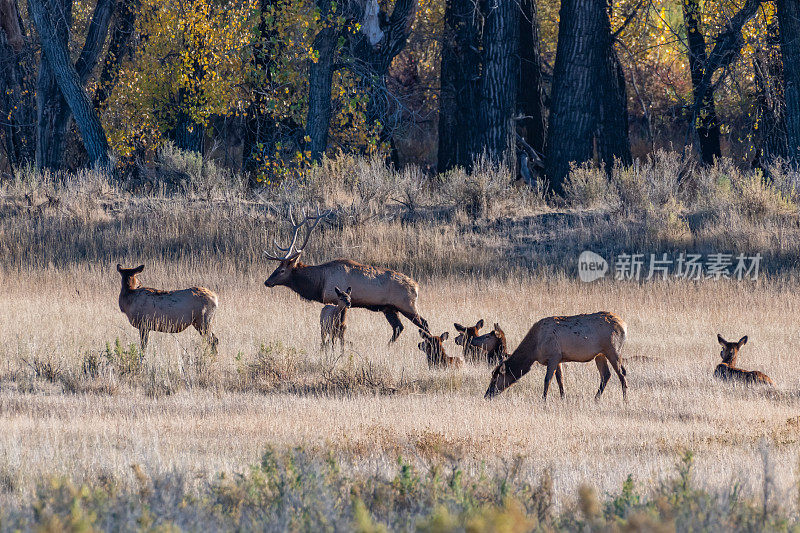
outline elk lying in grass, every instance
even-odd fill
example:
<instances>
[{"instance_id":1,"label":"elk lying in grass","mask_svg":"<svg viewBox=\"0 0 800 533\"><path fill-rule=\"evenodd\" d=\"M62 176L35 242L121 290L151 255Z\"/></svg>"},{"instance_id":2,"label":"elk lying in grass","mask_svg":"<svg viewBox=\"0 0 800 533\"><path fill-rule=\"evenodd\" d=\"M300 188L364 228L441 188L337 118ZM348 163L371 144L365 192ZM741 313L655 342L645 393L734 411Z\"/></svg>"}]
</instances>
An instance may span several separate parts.
<instances>
[{"instance_id":1,"label":"elk lying in grass","mask_svg":"<svg viewBox=\"0 0 800 533\"><path fill-rule=\"evenodd\" d=\"M485 398L492 398L513 384L529 371L533 363L537 362L547 367L544 383L543 400L546 398L552 376L559 371L559 365L563 362L588 362L594 360L601 375L600 387L595 397L597 399L601 396L610 376L607 362L610 363L620 379L624 400L627 392L626 371L622 363L620 353L626 337L626 323L610 312L597 313L560 317L547 317L535 323L515 351L494 370Z\"/></svg>"},{"instance_id":2,"label":"elk lying in grass","mask_svg":"<svg viewBox=\"0 0 800 533\"><path fill-rule=\"evenodd\" d=\"M747 385L756 384L761 384L769 386L774 386L773 381L766 375L758 371L748 371L737 368L736 365L739 350L748 340L747 336L742 337L738 342L728 342L718 334L718 341L722 348L720 355L722 359L722 363L717 366L714 375L716 378L728 381L737 381Z\"/></svg>"},{"instance_id":3,"label":"elk lying in grass","mask_svg":"<svg viewBox=\"0 0 800 533\"><path fill-rule=\"evenodd\" d=\"M446 331L439 336L433 335L422 329L418 330L423 340L418 345L419 349L426 354L427 362L430 367L460 367L463 363L463 357L451 357L446 354L443 343L449 337L449 333Z\"/></svg>"},{"instance_id":4,"label":"elk lying in grass","mask_svg":"<svg viewBox=\"0 0 800 533\"><path fill-rule=\"evenodd\" d=\"M346 321L347 309L351 307L352 303L351 296L351 287L348 287L346 291L341 291L338 287L334 287L337 298L336 305L329 304L324 306L320 313L320 318L321 334L322 340L321 345L322 349L326 349L330 342L330 347L334 347L337 339L340 341L342 352L344 349L344 336L346 329Z\"/></svg>"},{"instance_id":5,"label":"elk lying in grass","mask_svg":"<svg viewBox=\"0 0 800 533\"><path fill-rule=\"evenodd\" d=\"M150 331L174 333L181 332L191 325L201 334L215 353L219 339L209 330L218 304L218 298L215 293L204 287L193 287L181 290L167 291L140 286L137 275L143 271L144 264L132 269L125 269L118 264L117 269L121 276L121 291L119 297L119 309L126 315L131 325L139 329L142 353L145 352Z\"/></svg>"},{"instance_id":6,"label":"elk lying in grass","mask_svg":"<svg viewBox=\"0 0 800 533\"><path fill-rule=\"evenodd\" d=\"M481 319L472 327L462 325L458 323L454 323L455 329L459 332L455 339L456 345L463 347L463 357L465 361L476 362L483 359L483 355L481 348L472 344L471 340L479 336L479 331L483 326L485 322Z\"/></svg>"},{"instance_id":7,"label":"elk lying in grass","mask_svg":"<svg viewBox=\"0 0 800 533\"><path fill-rule=\"evenodd\" d=\"M473 337L470 342L471 346L477 350L477 353L486 358L489 365L497 365L508 355L506 338L504 333L497 323L495 323L492 331L483 335Z\"/></svg>"},{"instance_id":8,"label":"elk lying in grass","mask_svg":"<svg viewBox=\"0 0 800 533\"><path fill-rule=\"evenodd\" d=\"M394 330L390 342L394 342L404 328L398 315L402 314L418 327L429 331L427 322L418 313L416 306L418 284L409 277L395 271L362 264L346 259L338 259L319 265L307 265L301 262L300 258L313 231L322 219L328 216L328 212L314 216L305 216L299 224L295 222L290 209L288 217L292 225L293 237L288 247L284 248L276 245L282 256L266 253L268 258L279 262L278 266L265 282L266 287L286 286L306 300L332 304L336 302L335 286L352 287L351 302L352 307L363 308L383 313ZM299 232L302 227L306 228L305 238L299 247L295 246Z\"/></svg>"}]
</instances>

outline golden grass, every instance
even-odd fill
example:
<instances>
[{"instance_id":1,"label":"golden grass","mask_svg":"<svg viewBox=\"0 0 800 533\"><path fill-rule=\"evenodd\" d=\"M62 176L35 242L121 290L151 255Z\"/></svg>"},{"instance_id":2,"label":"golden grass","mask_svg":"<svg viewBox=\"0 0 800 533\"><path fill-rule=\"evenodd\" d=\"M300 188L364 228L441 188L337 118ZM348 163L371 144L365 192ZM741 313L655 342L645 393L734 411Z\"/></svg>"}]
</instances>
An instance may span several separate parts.
<instances>
[{"instance_id":1,"label":"golden grass","mask_svg":"<svg viewBox=\"0 0 800 533\"><path fill-rule=\"evenodd\" d=\"M544 368L538 367L495 401L482 400L491 370L470 364L462 370L430 371L417 347L418 334L410 324L395 345L386 347L391 330L381 314L355 309L350 312L347 339L351 344L343 358L319 353L318 304L304 302L284 288L265 289L266 269L239 270L229 264L163 263L149 266L141 276L144 284L169 289L202 283L221 296L214 329L221 342L219 358L197 370L202 350L197 333L152 334L142 379L133 383L111 375L110 394L70 394L61 384L33 378L32 360L49 362L65 373L79 374L86 354L103 352L106 342L137 343L138 335L117 308L119 277L112 264L89 262L58 270L51 268L0 270L0 477L10 495L26 494L40 477L59 473L81 478L107 475L134 484L132 462L152 473L176 470L201 479L220 471L239 471L258 460L265 445L334 453L349 467L364 471L393 471L398 454L421 465L454 460L470 470L503 468L519 454L527 459L525 475L535 480L547 468L552 469L556 495L572 494L585 481L602 490L617 489L629 473L645 484L671 474L682 450L695 452L699 484L715 488L742 482L746 491L759 492L763 475L762 447L768 447L776 496L791 501L800 440L800 376L797 281L790 279L759 282L645 283L606 282L587 285L562 276L491 281L438 277L422 283L420 307L435 333L452 330L452 322L500 322L513 348L537 318L607 309L621 315L628 322L628 342L624 350L630 388L628 404L623 404L618 380L613 376L600 403L592 401L600 378L594 365L569 364L565 369L566 400L560 401L555 384L546 405L540 400ZM718 360L717 332L732 339L747 334L750 340L740 355L740 366L765 372L778 384L776 390L747 389L711 379ZM296 385L259 394L259 388L232 386L246 365L254 361L261 345L276 346L278 342L297 351L285 351L285 380ZM368 367L396 388L395 394L327 394L307 385L339 371L346 375ZM455 353L452 335L445 347Z\"/></svg>"}]
</instances>

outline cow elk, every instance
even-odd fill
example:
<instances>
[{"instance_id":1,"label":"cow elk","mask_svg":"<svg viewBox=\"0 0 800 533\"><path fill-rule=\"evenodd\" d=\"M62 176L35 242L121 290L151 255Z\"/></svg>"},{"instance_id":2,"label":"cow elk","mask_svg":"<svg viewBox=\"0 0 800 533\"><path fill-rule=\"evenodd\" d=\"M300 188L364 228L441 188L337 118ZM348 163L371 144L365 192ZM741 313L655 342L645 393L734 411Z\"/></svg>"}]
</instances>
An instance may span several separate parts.
<instances>
[{"instance_id":1,"label":"cow elk","mask_svg":"<svg viewBox=\"0 0 800 533\"><path fill-rule=\"evenodd\" d=\"M287 216L292 226L293 235L289 246L284 248L275 243L276 248L284 255L266 253L267 258L280 262L278 266L265 282L265 287L285 286L297 293L302 299L334 305L337 300L335 286L352 288L351 305L355 308L363 308L383 313L394 330L390 342L394 342L404 328L398 315L402 314L418 327L428 331L428 324L417 311L416 304L419 289L417 283L406 275L395 271L367 265L345 259L338 259L319 265L305 265L300 260L311 235L321 220L326 218L330 212L309 216L304 212L303 221L296 223L290 209ZM296 246L299 233L304 227L306 232L301 246Z\"/></svg>"},{"instance_id":2,"label":"cow elk","mask_svg":"<svg viewBox=\"0 0 800 533\"><path fill-rule=\"evenodd\" d=\"M328 346L334 348L337 338L340 342L342 351L344 351L344 337L346 329L346 325L347 309L351 307L352 303L351 296L351 287L348 287L346 291L341 291L338 287L334 287L337 297L337 301L335 305L331 304L325 305L320 313L321 338L322 337L321 347L325 350Z\"/></svg>"},{"instance_id":3,"label":"cow elk","mask_svg":"<svg viewBox=\"0 0 800 533\"><path fill-rule=\"evenodd\" d=\"M451 357L446 354L443 343L449 337L449 333L446 331L439 336L433 335L422 329L418 330L423 340L418 345L419 349L426 354L427 362L430 367L460 367L463 363L463 357Z\"/></svg>"},{"instance_id":4,"label":"cow elk","mask_svg":"<svg viewBox=\"0 0 800 533\"><path fill-rule=\"evenodd\" d=\"M507 355L507 344L505 334L496 322L492 331L483 335L473 337L470 342L471 346L476 349L478 353L484 355L489 365L493 366L499 364Z\"/></svg>"},{"instance_id":5,"label":"cow elk","mask_svg":"<svg viewBox=\"0 0 800 533\"><path fill-rule=\"evenodd\" d=\"M463 357L465 361L473 362L477 362L484 358L481 348L472 344L472 339L479 336L479 331L483 326L485 322L481 319L473 326L464 326L458 323L454 323L455 329L459 332L455 339L456 345L463 347Z\"/></svg>"},{"instance_id":6,"label":"cow elk","mask_svg":"<svg viewBox=\"0 0 800 533\"><path fill-rule=\"evenodd\" d=\"M142 353L145 352L150 331L173 333L181 332L191 325L198 331L216 353L218 339L211 331L211 325L218 303L218 296L209 289L202 287L193 287L181 290L167 291L140 286L137 276L144 270L144 264L132 269L127 269L118 264L117 269L121 276L121 289L119 297L119 309L126 315L131 325L139 329Z\"/></svg>"},{"instance_id":7,"label":"cow elk","mask_svg":"<svg viewBox=\"0 0 800 533\"><path fill-rule=\"evenodd\" d=\"M722 361L716 368L714 375L717 378L726 381L737 381L746 385L761 384L773 387L774 383L768 376L758 371L748 371L737 368L736 365L739 351L749 338L746 336L742 337L738 342L728 342L722 336L718 334L718 341L722 348L720 355Z\"/></svg>"},{"instance_id":8,"label":"cow elk","mask_svg":"<svg viewBox=\"0 0 800 533\"><path fill-rule=\"evenodd\" d=\"M622 363L620 353L626 338L626 323L610 312L596 312L598 313L545 318L535 323L515 351L504 361L495 368L484 398L492 398L517 381L528 372L535 362L545 365L547 369L544 382L543 400L546 398L550 382L555 373L563 396L563 387L559 378L560 372L559 365L563 362L586 362L595 361L601 376L600 388L594 398L599 399L610 377L609 362L617 374L622 386L623 400L627 395L626 371Z\"/></svg>"}]
</instances>

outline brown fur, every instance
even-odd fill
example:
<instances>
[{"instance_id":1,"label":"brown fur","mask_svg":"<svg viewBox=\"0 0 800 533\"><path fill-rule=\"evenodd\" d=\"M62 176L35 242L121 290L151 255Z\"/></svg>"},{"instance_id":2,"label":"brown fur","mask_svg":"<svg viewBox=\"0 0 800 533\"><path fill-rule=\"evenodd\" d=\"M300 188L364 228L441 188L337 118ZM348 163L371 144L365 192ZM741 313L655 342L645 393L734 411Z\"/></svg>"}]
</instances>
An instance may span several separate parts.
<instances>
[{"instance_id":1,"label":"brown fur","mask_svg":"<svg viewBox=\"0 0 800 533\"><path fill-rule=\"evenodd\" d=\"M485 322L481 318L474 326L466 327L458 323L454 323L455 329L459 332L455 339L456 345L463 347L463 357L465 361L473 362L477 362L484 359L485 355L481 347L472 344L472 340L480 335L479 331L483 326Z\"/></svg>"},{"instance_id":2,"label":"brown fur","mask_svg":"<svg viewBox=\"0 0 800 533\"><path fill-rule=\"evenodd\" d=\"M502 361L507 355L507 341L504 333L496 322L492 331L483 335L475 337L471 340L471 345L477 348L481 354L485 355L488 365L496 365Z\"/></svg>"},{"instance_id":3,"label":"brown fur","mask_svg":"<svg viewBox=\"0 0 800 533\"><path fill-rule=\"evenodd\" d=\"M563 395L563 388L560 382L560 362L588 362L594 360L601 375L601 382L596 398L601 396L611 374L606 363L610 363L620 379L624 399L627 392L626 371L622 363L620 352L626 337L626 323L610 312L597 313L560 317L547 317L535 323L512 355L496 367L489 386L484 397L490 398L500 393L518 380L529 371L533 364L537 362L547 367L544 384L543 399L546 399L548 389L551 378L555 374Z\"/></svg>"},{"instance_id":4,"label":"brown fur","mask_svg":"<svg viewBox=\"0 0 800 533\"><path fill-rule=\"evenodd\" d=\"M420 328L419 333L423 340L418 345L419 349L423 351L426 355L427 360L429 367L460 367L463 363L463 357L451 357L446 354L443 343L449 337L449 333L446 331L439 336L433 335Z\"/></svg>"},{"instance_id":5,"label":"brown fur","mask_svg":"<svg viewBox=\"0 0 800 533\"><path fill-rule=\"evenodd\" d=\"M393 334L391 342L395 341L403 329L398 314L402 314L422 329L428 330L427 322L418 314L416 303L419 289L417 283L407 276L395 271L371 266L344 259L338 259L319 265L307 265L301 262L299 253L291 257L280 261L279 265L265 282L266 287L285 286L291 289L305 299L333 305L337 299L335 291L336 286L352 288L352 307L365 308L370 310L383 312L393 328Z\"/></svg>"},{"instance_id":6,"label":"brown fur","mask_svg":"<svg viewBox=\"0 0 800 533\"><path fill-rule=\"evenodd\" d=\"M321 348L326 349L329 345L334 348L337 338L340 342L342 351L344 350L344 337L346 329L347 309L351 307L351 290L350 286L346 291L342 291L337 287L334 288L337 295L337 301L336 305L329 304L324 306L320 314L321 337L322 337Z\"/></svg>"},{"instance_id":7,"label":"brown fur","mask_svg":"<svg viewBox=\"0 0 800 533\"><path fill-rule=\"evenodd\" d=\"M140 286L137 276L144 269L144 265L131 269L124 269L118 264L117 269L121 276L121 289L119 297L119 309L126 315L131 325L139 329L142 352L146 350L149 332L154 331L174 333L183 331L191 325L206 339L215 351L219 339L210 331L212 320L218 304L218 298L215 293L204 287L193 287L181 290L167 291Z\"/></svg>"},{"instance_id":8,"label":"brown fur","mask_svg":"<svg viewBox=\"0 0 800 533\"><path fill-rule=\"evenodd\" d=\"M720 355L722 362L715 368L714 377L727 381L737 381L746 385L763 384L771 387L775 384L768 376L759 371L748 371L737 368L736 365L739 351L749 338L746 336L742 337L738 342L728 342L718 334L718 341L722 348Z\"/></svg>"}]
</instances>

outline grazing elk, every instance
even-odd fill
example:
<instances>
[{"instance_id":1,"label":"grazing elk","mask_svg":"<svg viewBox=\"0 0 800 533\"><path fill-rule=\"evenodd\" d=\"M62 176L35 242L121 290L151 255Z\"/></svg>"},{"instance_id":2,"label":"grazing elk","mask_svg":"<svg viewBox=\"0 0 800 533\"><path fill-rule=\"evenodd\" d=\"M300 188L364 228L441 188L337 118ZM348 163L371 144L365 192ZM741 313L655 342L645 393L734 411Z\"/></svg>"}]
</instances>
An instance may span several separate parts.
<instances>
[{"instance_id":1,"label":"grazing elk","mask_svg":"<svg viewBox=\"0 0 800 533\"><path fill-rule=\"evenodd\" d=\"M283 252L282 256L264 252L268 258L279 262L278 266L265 282L265 287L286 286L306 300L328 304L336 302L335 286L352 287L351 302L352 307L363 308L383 313L394 330L390 342L394 342L404 328L398 315L402 314L418 327L429 332L428 324L419 314L416 307L419 286L410 277L395 271L362 264L346 259L338 259L319 265L307 265L301 262L300 258L313 231L322 219L328 216L329 212L312 216L305 215L299 224L295 222L290 209L288 217L292 225L293 236L288 248L282 248L275 242L277 249ZM306 231L302 245L295 247L299 232L305 226Z\"/></svg>"},{"instance_id":2,"label":"grazing elk","mask_svg":"<svg viewBox=\"0 0 800 533\"><path fill-rule=\"evenodd\" d=\"M506 338L504 333L497 323L495 322L493 330L486 334L474 337L470 341L471 346L477 349L479 353L485 354L488 365L498 365L507 355L507 345Z\"/></svg>"},{"instance_id":3,"label":"grazing elk","mask_svg":"<svg viewBox=\"0 0 800 533\"><path fill-rule=\"evenodd\" d=\"M423 340L418 345L419 349L426 354L427 362L430 367L460 367L463 363L463 357L451 357L446 354L443 343L449 336L449 332L446 331L439 336L433 335L422 329L418 330Z\"/></svg>"},{"instance_id":4,"label":"grazing elk","mask_svg":"<svg viewBox=\"0 0 800 533\"><path fill-rule=\"evenodd\" d=\"M328 347L330 340L330 347L333 348L337 339L340 341L342 351L344 351L344 336L346 329L346 319L347 309L351 307L352 303L351 296L351 287L348 287L346 291L341 291L338 287L334 287L337 298L336 305L329 304L324 306L320 313L320 317L321 335L322 339L321 346L323 350Z\"/></svg>"},{"instance_id":5,"label":"grazing elk","mask_svg":"<svg viewBox=\"0 0 800 533\"><path fill-rule=\"evenodd\" d=\"M205 338L215 353L219 339L209 330L218 304L218 298L215 293L205 287L193 287L181 290L167 291L140 286L137 275L143 271L144 264L132 269L126 269L117 263L117 269L121 276L121 289L119 297L119 309L126 315L131 325L139 329L142 352L145 352L150 331L174 333L181 332L191 325Z\"/></svg>"},{"instance_id":6,"label":"grazing elk","mask_svg":"<svg viewBox=\"0 0 800 533\"><path fill-rule=\"evenodd\" d=\"M481 349L471 343L472 339L479 336L479 330L483 327L484 323L483 319L481 319L472 327L462 325L458 323L454 323L455 329L459 332L455 339L456 345L463 347L463 357L466 361L475 362L479 361L482 357Z\"/></svg>"},{"instance_id":7,"label":"grazing elk","mask_svg":"<svg viewBox=\"0 0 800 533\"><path fill-rule=\"evenodd\" d=\"M560 362L588 362L594 360L601 375L600 387L595 397L597 400L601 396L610 376L607 363L610 363L620 379L624 400L627 393L626 372L621 359L620 352L626 338L626 323L610 312L598 312L591 314L545 318L535 323L515 351L494 370L485 398L492 398L513 384L529 371L534 362L539 362L547 367L544 383L543 399L546 399L548 388L554 372L558 376Z\"/></svg>"},{"instance_id":8,"label":"grazing elk","mask_svg":"<svg viewBox=\"0 0 800 533\"><path fill-rule=\"evenodd\" d=\"M722 362L715 368L714 377L727 381L737 381L747 385L756 384L761 384L769 386L774 386L773 381L766 375L758 371L748 371L737 368L736 365L739 350L748 340L747 336L742 337L738 342L728 342L718 334L718 341L722 348L720 355Z\"/></svg>"}]
</instances>

